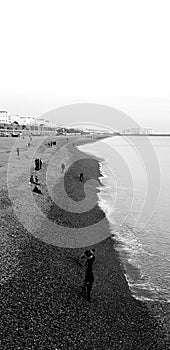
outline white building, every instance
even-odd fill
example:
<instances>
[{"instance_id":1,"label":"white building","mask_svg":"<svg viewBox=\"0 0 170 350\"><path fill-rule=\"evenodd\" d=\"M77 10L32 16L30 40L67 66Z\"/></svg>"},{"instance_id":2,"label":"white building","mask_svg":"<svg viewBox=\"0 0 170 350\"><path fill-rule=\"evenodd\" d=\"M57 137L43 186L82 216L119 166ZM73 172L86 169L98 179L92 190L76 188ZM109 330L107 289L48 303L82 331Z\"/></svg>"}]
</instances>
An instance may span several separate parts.
<instances>
[{"instance_id":1,"label":"white building","mask_svg":"<svg viewBox=\"0 0 170 350\"><path fill-rule=\"evenodd\" d=\"M2 111L4 110L0 111L0 123L5 124L10 124L10 116L8 112L6 111Z\"/></svg>"},{"instance_id":2,"label":"white building","mask_svg":"<svg viewBox=\"0 0 170 350\"><path fill-rule=\"evenodd\" d=\"M2 111L4 110L0 111L0 123L3 124L10 124L16 122L20 125L31 126L43 127L50 128L56 128L56 130L59 126L55 123L51 121L43 119L44 118L37 118L30 116L24 116L17 114L10 115L7 111Z\"/></svg>"},{"instance_id":3,"label":"white building","mask_svg":"<svg viewBox=\"0 0 170 350\"><path fill-rule=\"evenodd\" d=\"M18 115L10 115L10 122L12 123L16 122L20 125L21 124L20 120L20 116Z\"/></svg>"},{"instance_id":4,"label":"white building","mask_svg":"<svg viewBox=\"0 0 170 350\"><path fill-rule=\"evenodd\" d=\"M21 116L19 117L20 119L20 125L25 125L28 126L26 125L30 126L35 124L35 118L34 117L26 116Z\"/></svg>"}]
</instances>

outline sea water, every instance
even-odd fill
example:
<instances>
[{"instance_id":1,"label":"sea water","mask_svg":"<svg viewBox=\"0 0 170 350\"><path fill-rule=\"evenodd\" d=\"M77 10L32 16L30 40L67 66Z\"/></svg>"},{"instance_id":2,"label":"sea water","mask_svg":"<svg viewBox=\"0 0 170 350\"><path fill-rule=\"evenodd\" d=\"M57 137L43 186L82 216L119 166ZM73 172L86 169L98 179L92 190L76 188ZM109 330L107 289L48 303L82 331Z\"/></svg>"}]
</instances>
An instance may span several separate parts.
<instances>
[{"instance_id":1,"label":"sea water","mask_svg":"<svg viewBox=\"0 0 170 350\"><path fill-rule=\"evenodd\" d=\"M104 186L100 187L99 198L99 205L105 212L109 222L112 235L116 248L123 263L128 283L133 294L137 299L144 300L156 300L164 302L170 302L170 137L148 137L150 146L146 145L146 138L141 136L134 136L130 139L117 136L78 147L80 150L99 157L100 161L100 168L103 176L100 180ZM152 187L153 194L150 203L146 203L148 190L148 186ZM148 159L151 167L151 183L148 182L147 163ZM152 170L153 155L153 151L159 168L155 168L153 163L153 175ZM146 152L144 158L142 159L140 152L141 146ZM160 174L160 183L155 182L156 176L158 179ZM147 153L149 158L145 160L146 155ZM148 208L143 212L144 207ZM149 151L151 146L152 152Z\"/></svg>"}]
</instances>

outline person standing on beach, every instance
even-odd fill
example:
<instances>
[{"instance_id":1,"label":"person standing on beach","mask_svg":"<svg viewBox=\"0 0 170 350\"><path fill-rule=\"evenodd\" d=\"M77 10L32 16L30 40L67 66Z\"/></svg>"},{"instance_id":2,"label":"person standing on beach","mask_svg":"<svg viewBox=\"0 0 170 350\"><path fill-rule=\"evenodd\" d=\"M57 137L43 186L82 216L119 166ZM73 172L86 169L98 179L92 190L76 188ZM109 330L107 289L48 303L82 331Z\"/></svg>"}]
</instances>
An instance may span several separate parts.
<instances>
[{"instance_id":1,"label":"person standing on beach","mask_svg":"<svg viewBox=\"0 0 170 350\"><path fill-rule=\"evenodd\" d=\"M65 169L65 164L63 162L61 165L61 172L63 173Z\"/></svg>"},{"instance_id":2,"label":"person standing on beach","mask_svg":"<svg viewBox=\"0 0 170 350\"><path fill-rule=\"evenodd\" d=\"M35 183L38 184L39 184L38 178L36 174L35 176Z\"/></svg>"},{"instance_id":3,"label":"person standing on beach","mask_svg":"<svg viewBox=\"0 0 170 350\"><path fill-rule=\"evenodd\" d=\"M42 168L42 164L43 164L41 157L39 160L39 168L41 169Z\"/></svg>"},{"instance_id":4,"label":"person standing on beach","mask_svg":"<svg viewBox=\"0 0 170 350\"><path fill-rule=\"evenodd\" d=\"M33 190L33 192L40 194L42 194L41 190L39 189L37 185L36 184Z\"/></svg>"},{"instance_id":5,"label":"person standing on beach","mask_svg":"<svg viewBox=\"0 0 170 350\"><path fill-rule=\"evenodd\" d=\"M37 157L35 160L35 170L39 170L39 159Z\"/></svg>"},{"instance_id":6,"label":"person standing on beach","mask_svg":"<svg viewBox=\"0 0 170 350\"><path fill-rule=\"evenodd\" d=\"M17 155L19 158L20 152L19 147L17 147L16 153L17 151Z\"/></svg>"},{"instance_id":7,"label":"person standing on beach","mask_svg":"<svg viewBox=\"0 0 170 350\"><path fill-rule=\"evenodd\" d=\"M85 294L86 294L87 300L90 301L90 295L92 287L94 281L93 268L93 263L95 260L95 250L94 248L90 250L86 250L81 256L80 259L85 258L86 260L85 267L86 265L86 272L82 287L82 293Z\"/></svg>"},{"instance_id":8,"label":"person standing on beach","mask_svg":"<svg viewBox=\"0 0 170 350\"><path fill-rule=\"evenodd\" d=\"M79 178L80 181L83 181L83 173L80 173Z\"/></svg>"},{"instance_id":9,"label":"person standing on beach","mask_svg":"<svg viewBox=\"0 0 170 350\"><path fill-rule=\"evenodd\" d=\"M86 260L85 266L86 264L86 266L93 265L93 263L95 260L95 250L93 247L91 250L87 250L80 256L80 260L81 259L85 258Z\"/></svg>"},{"instance_id":10,"label":"person standing on beach","mask_svg":"<svg viewBox=\"0 0 170 350\"><path fill-rule=\"evenodd\" d=\"M86 270L86 272L85 279L87 292L86 296L88 301L90 302L91 298L90 294L91 292L94 281L94 277L92 269L92 265L90 266L88 266Z\"/></svg>"},{"instance_id":11,"label":"person standing on beach","mask_svg":"<svg viewBox=\"0 0 170 350\"><path fill-rule=\"evenodd\" d=\"M31 175L29 183L32 184L34 184L34 179L33 175Z\"/></svg>"}]
</instances>

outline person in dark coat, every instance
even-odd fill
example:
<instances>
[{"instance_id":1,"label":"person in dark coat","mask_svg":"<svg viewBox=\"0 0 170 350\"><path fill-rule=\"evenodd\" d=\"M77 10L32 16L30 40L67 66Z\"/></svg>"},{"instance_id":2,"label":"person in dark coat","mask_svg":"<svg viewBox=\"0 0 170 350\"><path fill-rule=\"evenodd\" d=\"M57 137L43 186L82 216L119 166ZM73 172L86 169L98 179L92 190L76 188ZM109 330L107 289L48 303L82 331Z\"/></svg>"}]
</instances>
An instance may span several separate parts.
<instances>
[{"instance_id":1,"label":"person in dark coat","mask_svg":"<svg viewBox=\"0 0 170 350\"><path fill-rule=\"evenodd\" d=\"M16 152L17 150L17 156L21 155L20 154L20 150L18 146Z\"/></svg>"},{"instance_id":2,"label":"person in dark coat","mask_svg":"<svg viewBox=\"0 0 170 350\"><path fill-rule=\"evenodd\" d=\"M32 174L30 177L30 181L29 182L30 184L34 184L34 178Z\"/></svg>"},{"instance_id":3,"label":"person in dark coat","mask_svg":"<svg viewBox=\"0 0 170 350\"><path fill-rule=\"evenodd\" d=\"M41 190L40 190L37 186L36 184L33 190L33 192L34 192L38 194L42 194Z\"/></svg>"},{"instance_id":4,"label":"person in dark coat","mask_svg":"<svg viewBox=\"0 0 170 350\"><path fill-rule=\"evenodd\" d=\"M35 175L35 182L34 182L36 185L40 185L37 175Z\"/></svg>"},{"instance_id":5,"label":"person in dark coat","mask_svg":"<svg viewBox=\"0 0 170 350\"><path fill-rule=\"evenodd\" d=\"M42 168L42 164L43 164L41 157L39 160L39 168L41 169Z\"/></svg>"},{"instance_id":6,"label":"person in dark coat","mask_svg":"<svg viewBox=\"0 0 170 350\"><path fill-rule=\"evenodd\" d=\"M86 259L86 263L85 264L86 266L93 265L93 263L95 260L95 249L93 248L90 250L86 250L80 257L80 259Z\"/></svg>"},{"instance_id":7,"label":"person in dark coat","mask_svg":"<svg viewBox=\"0 0 170 350\"><path fill-rule=\"evenodd\" d=\"M39 170L39 159L35 159L35 170Z\"/></svg>"},{"instance_id":8,"label":"person in dark coat","mask_svg":"<svg viewBox=\"0 0 170 350\"><path fill-rule=\"evenodd\" d=\"M63 173L65 169L65 164L63 162L61 165L61 172Z\"/></svg>"},{"instance_id":9,"label":"person in dark coat","mask_svg":"<svg viewBox=\"0 0 170 350\"><path fill-rule=\"evenodd\" d=\"M86 265L86 271L85 276L82 287L82 294L85 295L86 295L88 301L90 301L90 295L92 287L94 281L93 268L93 263L95 260L95 250L94 248L90 250L87 250L81 255L80 259L85 258L86 260L85 267Z\"/></svg>"},{"instance_id":10,"label":"person in dark coat","mask_svg":"<svg viewBox=\"0 0 170 350\"><path fill-rule=\"evenodd\" d=\"M86 296L88 301L90 302L91 298L90 294L91 292L94 281L94 277L93 273L92 268L90 265L88 268L87 266L85 278L86 286L87 293Z\"/></svg>"},{"instance_id":11,"label":"person in dark coat","mask_svg":"<svg viewBox=\"0 0 170 350\"><path fill-rule=\"evenodd\" d=\"M80 181L83 181L83 173L80 173L79 178Z\"/></svg>"}]
</instances>

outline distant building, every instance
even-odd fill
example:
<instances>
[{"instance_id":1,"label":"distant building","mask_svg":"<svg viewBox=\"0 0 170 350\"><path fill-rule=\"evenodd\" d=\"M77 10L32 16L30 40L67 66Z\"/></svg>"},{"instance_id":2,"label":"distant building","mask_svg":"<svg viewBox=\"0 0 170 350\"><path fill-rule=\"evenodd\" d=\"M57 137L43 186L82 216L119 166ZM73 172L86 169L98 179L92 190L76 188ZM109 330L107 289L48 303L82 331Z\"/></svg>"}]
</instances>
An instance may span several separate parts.
<instances>
[{"instance_id":1,"label":"distant building","mask_svg":"<svg viewBox=\"0 0 170 350\"><path fill-rule=\"evenodd\" d=\"M143 131L143 133L149 135L153 133L153 130L150 128L144 128Z\"/></svg>"},{"instance_id":2,"label":"distant building","mask_svg":"<svg viewBox=\"0 0 170 350\"><path fill-rule=\"evenodd\" d=\"M153 132L151 128L131 128L127 129L125 129L121 132L124 134L129 135L151 135Z\"/></svg>"},{"instance_id":3,"label":"distant building","mask_svg":"<svg viewBox=\"0 0 170 350\"><path fill-rule=\"evenodd\" d=\"M89 133L90 135L97 134L111 134L109 135L113 134L113 132L109 130L105 130L104 128L104 130L100 129L94 129L88 128L90 129L86 128L88 129L83 129L84 134L85 133Z\"/></svg>"},{"instance_id":4,"label":"distant building","mask_svg":"<svg viewBox=\"0 0 170 350\"><path fill-rule=\"evenodd\" d=\"M35 118L34 117L26 116L22 116L18 117L20 118L20 125L23 125L30 126L34 124L35 124Z\"/></svg>"},{"instance_id":5,"label":"distant building","mask_svg":"<svg viewBox=\"0 0 170 350\"><path fill-rule=\"evenodd\" d=\"M56 128L56 130L59 126L55 123L51 121L43 119L44 118L35 118L34 120L34 124L38 126L49 128Z\"/></svg>"}]
</instances>

